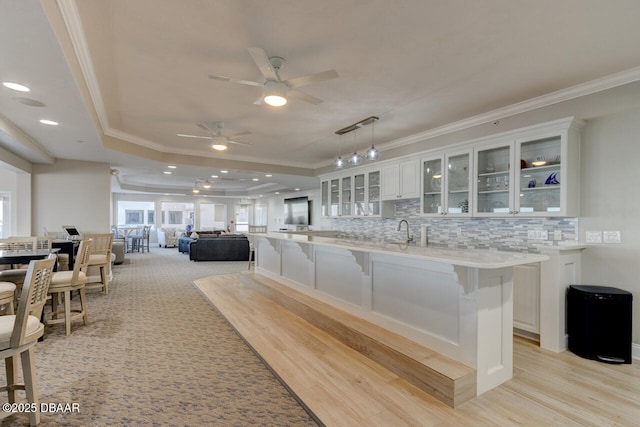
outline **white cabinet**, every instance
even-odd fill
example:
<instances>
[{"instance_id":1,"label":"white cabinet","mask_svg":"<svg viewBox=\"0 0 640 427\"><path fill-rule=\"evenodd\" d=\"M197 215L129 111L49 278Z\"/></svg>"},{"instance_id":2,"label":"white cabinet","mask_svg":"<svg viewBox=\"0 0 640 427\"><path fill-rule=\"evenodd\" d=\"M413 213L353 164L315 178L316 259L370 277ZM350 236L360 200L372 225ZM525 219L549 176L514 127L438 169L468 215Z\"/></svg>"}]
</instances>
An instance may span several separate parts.
<instances>
[{"instance_id":1,"label":"white cabinet","mask_svg":"<svg viewBox=\"0 0 640 427\"><path fill-rule=\"evenodd\" d=\"M513 273L513 316L514 328L533 334L540 335L540 268L538 264L515 265Z\"/></svg>"},{"instance_id":2,"label":"white cabinet","mask_svg":"<svg viewBox=\"0 0 640 427\"><path fill-rule=\"evenodd\" d=\"M420 165L418 159L409 159L396 162L392 162L383 166L382 171L382 192L381 194L382 200L396 200L401 199L416 198L420 197L419 184L419 173Z\"/></svg>"},{"instance_id":3,"label":"white cabinet","mask_svg":"<svg viewBox=\"0 0 640 427\"><path fill-rule=\"evenodd\" d=\"M471 194L471 179L472 154L471 150L461 152L447 153L437 156L422 158L422 172L423 184L421 212L426 215L443 215L470 216L469 201Z\"/></svg>"},{"instance_id":4,"label":"white cabinet","mask_svg":"<svg viewBox=\"0 0 640 427\"><path fill-rule=\"evenodd\" d=\"M343 173L339 175L333 175L326 177L321 182L322 216L329 217L336 217L340 216L349 217L376 216L380 216L380 171L376 170L364 171L362 170L357 172Z\"/></svg>"},{"instance_id":5,"label":"white cabinet","mask_svg":"<svg viewBox=\"0 0 640 427\"><path fill-rule=\"evenodd\" d=\"M579 209L579 126L570 120L562 120L522 132L513 139L503 139L499 141L476 146L474 152L476 176L476 186L472 203L474 216L502 216L509 215L532 216L577 216Z\"/></svg>"}]
</instances>

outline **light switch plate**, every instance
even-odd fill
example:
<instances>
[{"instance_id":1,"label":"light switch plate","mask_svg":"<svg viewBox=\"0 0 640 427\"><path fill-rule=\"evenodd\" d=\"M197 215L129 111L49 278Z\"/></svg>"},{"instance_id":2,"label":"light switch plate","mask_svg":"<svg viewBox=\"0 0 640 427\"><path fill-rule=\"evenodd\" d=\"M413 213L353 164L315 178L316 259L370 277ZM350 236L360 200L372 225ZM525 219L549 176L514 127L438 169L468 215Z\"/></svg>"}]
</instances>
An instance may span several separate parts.
<instances>
[{"instance_id":1,"label":"light switch plate","mask_svg":"<svg viewBox=\"0 0 640 427\"><path fill-rule=\"evenodd\" d=\"M619 231L603 231L603 243L621 243L621 232Z\"/></svg>"},{"instance_id":2,"label":"light switch plate","mask_svg":"<svg viewBox=\"0 0 640 427\"><path fill-rule=\"evenodd\" d=\"M586 234L586 243L602 243L602 232L598 231L587 231Z\"/></svg>"}]
</instances>

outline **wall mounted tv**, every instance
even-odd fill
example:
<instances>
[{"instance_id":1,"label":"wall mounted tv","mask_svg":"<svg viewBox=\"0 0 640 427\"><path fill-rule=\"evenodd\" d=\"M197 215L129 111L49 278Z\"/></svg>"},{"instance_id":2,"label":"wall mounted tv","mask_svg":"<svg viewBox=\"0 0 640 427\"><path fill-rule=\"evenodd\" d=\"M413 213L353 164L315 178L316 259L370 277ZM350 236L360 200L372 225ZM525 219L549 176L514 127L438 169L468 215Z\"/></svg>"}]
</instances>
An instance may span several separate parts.
<instances>
[{"instance_id":1,"label":"wall mounted tv","mask_svg":"<svg viewBox=\"0 0 640 427\"><path fill-rule=\"evenodd\" d=\"M290 198L284 199L284 208L285 224L294 225L310 225L310 214L311 210L310 205L311 203L306 196L304 197Z\"/></svg>"}]
</instances>

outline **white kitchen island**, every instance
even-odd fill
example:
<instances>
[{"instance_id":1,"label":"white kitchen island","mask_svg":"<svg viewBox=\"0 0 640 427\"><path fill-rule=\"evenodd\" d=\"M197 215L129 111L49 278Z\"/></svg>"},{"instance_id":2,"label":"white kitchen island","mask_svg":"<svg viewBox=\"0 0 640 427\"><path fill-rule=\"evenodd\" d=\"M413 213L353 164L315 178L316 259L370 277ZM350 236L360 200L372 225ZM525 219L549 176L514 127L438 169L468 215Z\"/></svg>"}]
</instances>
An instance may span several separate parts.
<instances>
[{"instance_id":1,"label":"white kitchen island","mask_svg":"<svg viewBox=\"0 0 640 427\"><path fill-rule=\"evenodd\" d=\"M477 373L477 391L478 395L512 378L513 340L513 266L541 262L549 258L545 255L529 254L488 250L456 250L400 244L380 243L283 233L250 234L256 250L256 273L275 279L295 289L405 337L475 369Z\"/></svg>"}]
</instances>

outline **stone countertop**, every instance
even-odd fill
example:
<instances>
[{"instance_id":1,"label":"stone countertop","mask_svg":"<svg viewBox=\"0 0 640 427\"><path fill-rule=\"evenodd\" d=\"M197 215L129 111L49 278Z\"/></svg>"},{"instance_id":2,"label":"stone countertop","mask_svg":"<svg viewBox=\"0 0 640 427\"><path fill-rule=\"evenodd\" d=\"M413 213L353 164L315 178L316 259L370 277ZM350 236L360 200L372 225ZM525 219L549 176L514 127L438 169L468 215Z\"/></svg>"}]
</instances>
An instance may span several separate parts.
<instances>
[{"instance_id":1,"label":"stone countertop","mask_svg":"<svg viewBox=\"0 0 640 427\"><path fill-rule=\"evenodd\" d=\"M284 233L255 233L250 235L257 237L264 237L270 239L312 244L364 252L398 256L407 258L420 259L462 266L487 269L494 269L544 261L550 258L545 255L500 251L488 249L456 249L422 246L415 244L407 244L402 242L394 243L382 243L354 240Z\"/></svg>"}]
</instances>

